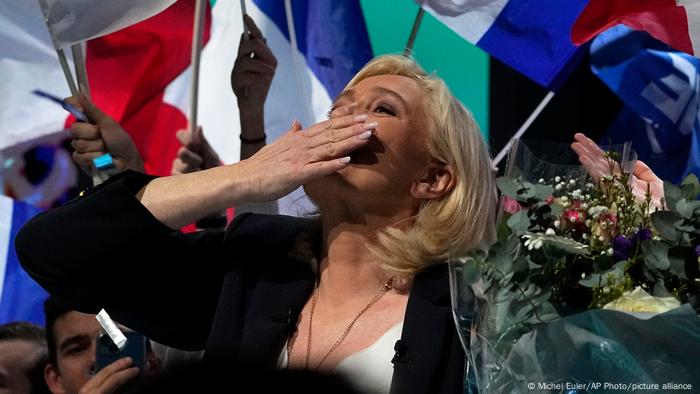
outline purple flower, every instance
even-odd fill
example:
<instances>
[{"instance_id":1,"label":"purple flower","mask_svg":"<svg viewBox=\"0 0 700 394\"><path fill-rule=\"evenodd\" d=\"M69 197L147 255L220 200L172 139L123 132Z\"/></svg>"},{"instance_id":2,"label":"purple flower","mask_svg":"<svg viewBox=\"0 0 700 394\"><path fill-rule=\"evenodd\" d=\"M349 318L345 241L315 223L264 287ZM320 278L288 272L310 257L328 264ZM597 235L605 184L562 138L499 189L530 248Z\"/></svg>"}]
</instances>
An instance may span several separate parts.
<instances>
[{"instance_id":1,"label":"purple flower","mask_svg":"<svg viewBox=\"0 0 700 394\"><path fill-rule=\"evenodd\" d=\"M632 249L634 242L622 235L618 235L613 238L612 246L613 248L613 257L615 261L619 261L624 260L628 258Z\"/></svg>"},{"instance_id":2,"label":"purple flower","mask_svg":"<svg viewBox=\"0 0 700 394\"><path fill-rule=\"evenodd\" d=\"M700 257L700 244L695 247L695 252L698 257Z\"/></svg>"},{"instance_id":3,"label":"purple flower","mask_svg":"<svg viewBox=\"0 0 700 394\"><path fill-rule=\"evenodd\" d=\"M636 233L636 237L638 241L642 241L646 240L651 239L651 230L647 228L642 228Z\"/></svg>"}]
</instances>

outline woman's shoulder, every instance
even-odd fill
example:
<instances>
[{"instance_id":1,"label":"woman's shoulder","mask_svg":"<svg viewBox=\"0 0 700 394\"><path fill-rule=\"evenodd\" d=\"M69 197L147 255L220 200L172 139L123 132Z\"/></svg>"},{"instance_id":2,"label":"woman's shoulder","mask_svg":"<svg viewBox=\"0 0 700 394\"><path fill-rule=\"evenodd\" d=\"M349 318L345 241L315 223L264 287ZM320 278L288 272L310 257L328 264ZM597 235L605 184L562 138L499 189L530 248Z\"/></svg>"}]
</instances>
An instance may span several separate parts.
<instances>
[{"instance_id":1,"label":"woman's shoulder","mask_svg":"<svg viewBox=\"0 0 700 394\"><path fill-rule=\"evenodd\" d=\"M278 246L290 242L301 233L307 231L313 227L315 221L311 219L280 215L271 215L263 214L245 213L236 217L227 228L226 232L227 238L250 242L257 244L264 244L270 246Z\"/></svg>"},{"instance_id":2,"label":"woman's shoulder","mask_svg":"<svg viewBox=\"0 0 700 394\"><path fill-rule=\"evenodd\" d=\"M288 216L245 213L239 216L228 226L224 242L227 255L236 255L238 261L248 265L245 261L249 261L259 269L267 270L273 267L277 268L288 267L286 268L301 267L314 269L311 259L301 258L299 252L300 246L309 244L309 240L315 241L318 237L318 224L317 220Z\"/></svg>"}]
</instances>

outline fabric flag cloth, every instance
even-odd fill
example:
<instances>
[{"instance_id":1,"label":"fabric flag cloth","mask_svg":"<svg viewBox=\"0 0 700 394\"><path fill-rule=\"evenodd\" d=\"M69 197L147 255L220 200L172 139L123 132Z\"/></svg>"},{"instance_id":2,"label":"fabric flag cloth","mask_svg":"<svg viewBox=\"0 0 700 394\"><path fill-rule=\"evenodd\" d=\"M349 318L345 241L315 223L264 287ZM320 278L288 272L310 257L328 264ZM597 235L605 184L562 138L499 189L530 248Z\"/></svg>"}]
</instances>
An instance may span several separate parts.
<instances>
[{"instance_id":1,"label":"fabric flag cloth","mask_svg":"<svg viewBox=\"0 0 700 394\"><path fill-rule=\"evenodd\" d=\"M294 120L298 118L305 127L326 119L333 99L357 71L372 58L372 52L360 4L357 0L348 0L340 2L291 1L298 47L296 51L292 49L283 1L273 0L246 1L247 11L261 30L279 63L265 105L265 128L269 143L286 132ZM232 163L239 160L240 146L238 136L240 129L236 99L230 88L230 73L233 67L242 30L240 4L236 1L218 1L212 8L212 21L211 39L202 52L200 83L199 121L208 140L225 163ZM166 88L165 100L188 114L189 106L189 70ZM279 213L299 216L315 210L300 188L279 201Z\"/></svg>"},{"instance_id":2,"label":"fabric flag cloth","mask_svg":"<svg viewBox=\"0 0 700 394\"><path fill-rule=\"evenodd\" d=\"M32 217L41 211L39 209L27 204L13 200L5 196L0 195L0 324L15 321L29 321L40 325L44 323L43 303L47 296L46 292L21 268L15 251L14 242L15 237L20 228Z\"/></svg>"},{"instance_id":3,"label":"fabric flag cloth","mask_svg":"<svg viewBox=\"0 0 700 394\"><path fill-rule=\"evenodd\" d=\"M589 0L572 0L568 1L552 0L416 0L422 7L462 37L539 84L551 90L556 90L567 76L579 58L578 48L571 43L568 32Z\"/></svg>"},{"instance_id":4,"label":"fabric flag cloth","mask_svg":"<svg viewBox=\"0 0 700 394\"><path fill-rule=\"evenodd\" d=\"M57 55L44 22L39 4L35 1L17 0L2 0L0 4L0 66L0 90L2 94L0 98L0 150L32 140L38 137L62 131L67 112L59 106L46 100L34 96L31 92L37 88L63 97L69 96L68 87L58 62Z\"/></svg>"},{"instance_id":5,"label":"fabric flag cloth","mask_svg":"<svg viewBox=\"0 0 700 394\"><path fill-rule=\"evenodd\" d=\"M591 46L591 69L610 89L618 95L626 106L601 141L614 143L630 140L640 157L662 178L677 181L690 173L700 174L700 123L698 119L700 108L700 59L675 50L644 32L637 31L620 24L597 36Z\"/></svg>"},{"instance_id":6,"label":"fabric flag cloth","mask_svg":"<svg viewBox=\"0 0 700 394\"><path fill-rule=\"evenodd\" d=\"M151 17L157 14L173 4L176 0L39 0L40 5L48 26L55 40L58 47L64 47L117 31Z\"/></svg>"},{"instance_id":7,"label":"fabric flag cloth","mask_svg":"<svg viewBox=\"0 0 700 394\"><path fill-rule=\"evenodd\" d=\"M172 162L180 145L175 136L176 130L187 128L188 122L183 111L163 101L166 87L188 67L191 59L192 31L195 0L181 0L157 15L117 32L88 41L86 61L92 96L94 103L112 117L130 134L143 158L147 172L156 175L170 175ZM203 35L205 43L208 39L211 21L208 11Z\"/></svg>"},{"instance_id":8,"label":"fabric flag cloth","mask_svg":"<svg viewBox=\"0 0 700 394\"><path fill-rule=\"evenodd\" d=\"M607 29L618 24L623 24L635 30L647 31L652 36L678 50L697 56L700 50L700 1L696 0L590 0L571 30L571 38L574 43L581 44L586 42Z\"/></svg>"},{"instance_id":9,"label":"fabric flag cloth","mask_svg":"<svg viewBox=\"0 0 700 394\"><path fill-rule=\"evenodd\" d=\"M58 62L57 55L44 22L39 4L35 1L15 0L3 0L0 4L0 73L0 89L3 93L0 97L0 162L2 166L0 173L0 186L2 193L43 208L51 207L58 200L64 199L68 190L77 184L77 174L65 142L71 137L63 128L67 113L63 108L47 100L41 99L31 94L31 90L40 89L65 97L69 95L68 87Z\"/></svg>"}]
</instances>

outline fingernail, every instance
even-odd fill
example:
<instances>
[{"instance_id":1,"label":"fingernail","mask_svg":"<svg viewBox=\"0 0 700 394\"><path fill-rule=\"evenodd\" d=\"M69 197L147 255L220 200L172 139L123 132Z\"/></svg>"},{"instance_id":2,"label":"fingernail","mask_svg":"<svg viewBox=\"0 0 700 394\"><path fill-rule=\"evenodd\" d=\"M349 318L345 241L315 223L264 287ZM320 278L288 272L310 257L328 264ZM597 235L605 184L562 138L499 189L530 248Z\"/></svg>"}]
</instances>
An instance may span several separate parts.
<instances>
[{"instance_id":1,"label":"fingernail","mask_svg":"<svg viewBox=\"0 0 700 394\"><path fill-rule=\"evenodd\" d=\"M358 135L358 138L361 140L368 140L372 135L373 134L371 130L368 130Z\"/></svg>"},{"instance_id":2,"label":"fingernail","mask_svg":"<svg viewBox=\"0 0 700 394\"><path fill-rule=\"evenodd\" d=\"M339 159L340 162L346 164L350 162L351 158L348 156L344 157L343 157Z\"/></svg>"},{"instance_id":3,"label":"fingernail","mask_svg":"<svg viewBox=\"0 0 700 394\"><path fill-rule=\"evenodd\" d=\"M361 115L357 115L352 119L356 122L362 122L366 120L367 120L368 117L367 114L359 114Z\"/></svg>"},{"instance_id":4,"label":"fingernail","mask_svg":"<svg viewBox=\"0 0 700 394\"><path fill-rule=\"evenodd\" d=\"M372 130L377 128L378 124L377 122L371 122L363 125L362 126L363 129Z\"/></svg>"}]
</instances>

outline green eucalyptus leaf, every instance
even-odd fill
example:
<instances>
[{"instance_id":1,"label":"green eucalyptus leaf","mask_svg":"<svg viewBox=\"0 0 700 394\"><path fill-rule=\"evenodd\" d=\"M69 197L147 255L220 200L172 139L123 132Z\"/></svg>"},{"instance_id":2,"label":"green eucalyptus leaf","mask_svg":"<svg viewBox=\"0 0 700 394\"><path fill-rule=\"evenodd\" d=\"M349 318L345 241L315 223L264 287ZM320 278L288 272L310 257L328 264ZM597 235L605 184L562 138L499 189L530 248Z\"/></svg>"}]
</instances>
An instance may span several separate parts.
<instances>
[{"instance_id":1,"label":"green eucalyptus leaf","mask_svg":"<svg viewBox=\"0 0 700 394\"><path fill-rule=\"evenodd\" d=\"M547 249L552 248L561 251L566 253L564 254L572 254L584 256L588 255L588 250L587 245L581 243L569 238L554 235L550 235L543 238L543 243Z\"/></svg>"},{"instance_id":2,"label":"green eucalyptus leaf","mask_svg":"<svg viewBox=\"0 0 700 394\"><path fill-rule=\"evenodd\" d=\"M684 223L686 222L682 219L674 223L674 227L679 231L686 233L691 233L695 231L695 227L691 225L687 224Z\"/></svg>"},{"instance_id":3,"label":"green eucalyptus leaf","mask_svg":"<svg viewBox=\"0 0 700 394\"><path fill-rule=\"evenodd\" d=\"M503 176L505 177L498 177L496 180L497 186L501 193L516 200L520 199L518 192L522 187L520 182L513 178Z\"/></svg>"},{"instance_id":4,"label":"green eucalyptus leaf","mask_svg":"<svg viewBox=\"0 0 700 394\"><path fill-rule=\"evenodd\" d=\"M542 201L546 199L547 197L552 196L554 189L551 185L539 184L535 184L534 186L534 190L535 198Z\"/></svg>"},{"instance_id":5,"label":"green eucalyptus leaf","mask_svg":"<svg viewBox=\"0 0 700 394\"><path fill-rule=\"evenodd\" d=\"M647 267L663 270L668 270L670 267L670 263L668 255L669 246L662 242L650 240L646 240L641 243L642 249Z\"/></svg>"},{"instance_id":6,"label":"green eucalyptus leaf","mask_svg":"<svg viewBox=\"0 0 700 394\"><path fill-rule=\"evenodd\" d=\"M604 271L600 273L593 273L582 279L578 283L585 287L590 288L603 287L608 285L608 280L611 275L616 281L624 275L624 266L627 261L623 259L623 261L616 263L613 267L608 270Z\"/></svg>"},{"instance_id":7,"label":"green eucalyptus leaf","mask_svg":"<svg viewBox=\"0 0 700 394\"><path fill-rule=\"evenodd\" d=\"M526 210L522 210L517 212L510 217L507 222L508 227L517 235L519 235L527 231L531 224L530 219Z\"/></svg>"},{"instance_id":8,"label":"green eucalyptus leaf","mask_svg":"<svg viewBox=\"0 0 700 394\"><path fill-rule=\"evenodd\" d=\"M692 200L696 200L700 194L700 182L695 174L691 173L682 181L681 186L682 194L685 199Z\"/></svg>"},{"instance_id":9,"label":"green eucalyptus leaf","mask_svg":"<svg viewBox=\"0 0 700 394\"><path fill-rule=\"evenodd\" d=\"M692 218L696 210L700 210L700 201L681 199L676 204L676 211L683 217L687 219Z\"/></svg>"},{"instance_id":10,"label":"green eucalyptus leaf","mask_svg":"<svg viewBox=\"0 0 700 394\"><path fill-rule=\"evenodd\" d=\"M668 209L675 209L676 205L679 200L683 198L681 189L672 183L670 182L664 181L663 185L664 191L664 198Z\"/></svg>"},{"instance_id":11,"label":"green eucalyptus leaf","mask_svg":"<svg viewBox=\"0 0 700 394\"><path fill-rule=\"evenodd\" d=\"M457 276L462 282L465 286L469 286L478 282L482 278L482 273L475 261L470 261L472 262L467 262L459 267L455 268L456 272L460 275Z\"/></svg>"},{"instance_id":12,"label":"green eucalyptus leaf","mask_svg":"<svg viewBox=\"0 0 700 394\"><path fill-rule=\"evenodd\" d=\"M671 265L681 279L686 279L693 280L700 277L700 269L697 256L695 253L694 248L687 246L676 246L670 248L668 252L668 257Z\"/></svg>"},{"instance_id":13,"label":"green eucalyptus leaf","mask_svg":"<svg viewBox=\"0 0 700 394\"><path fill-rule=\"evenodd\" d=\"M532 324L537 324L546 323L559 318L559 314L557 312L555 307L549 302L546 302L541 304L537 307L532 315L525 323Z\"/></svg>"},{"instance_id":14,"label":"green eucalyptus leaf","mask_svg":"<svg viewBox=\"0 0 700 394\"><path fill-rule=\"evenodd\" d=\"M520 189L518 191L519 200L527 202L536 197L536 191L535 187L536 186L531 183L527 182L523 182Z\"/></svg>"},{"instance_id":15,"label":"green eucalyptus leaf","mask_svg":"<svg viewBox=\"0 0 700 394\"><path fill-rule=\"evenodd\" d=\"M652 224L662 238L673 243L677 243L680 239L680 235L675 226L676 222L682 219L677 213L669 211L658 211L651 214Z\"/></svg>"},{"instance_id":16,"label":"green eucalyptus leaf","mask_svg":"<svg viewBox=\"0 0 700 394\"><path fill-rule=\"evenodd\" d=\"M653 290L653 294L651 294L655 297L669 297L673 295L667 290L663 280L660 279L659 281L655 283Z\"/></svg>"},{"instance_id":17,"label":"green eucalyptus leaf","mask_svg":"<svg viewBox=\"0 0 700 394\"><path fill-rule=\"evenodd\" d=\"M499 284L504 287L506 287L511 283L514 272L509 272L499 279Z\"/></svg>"}]
</instances>

